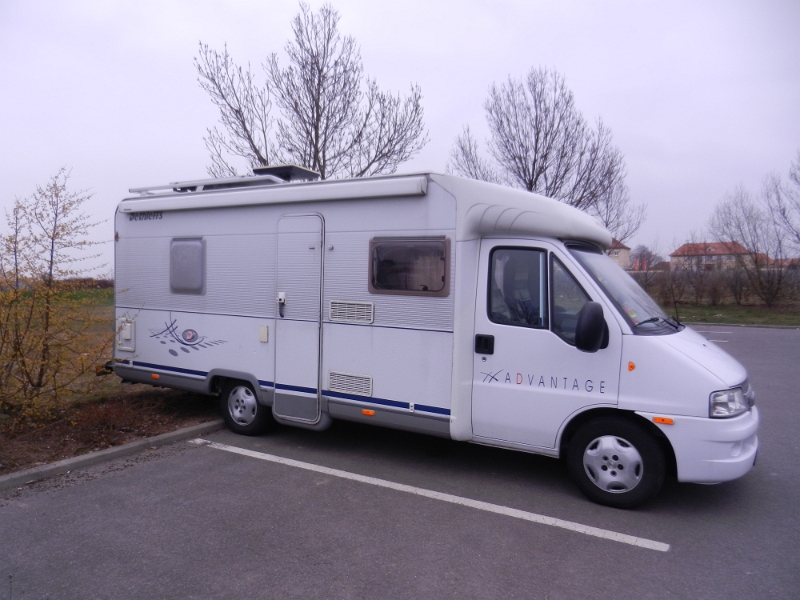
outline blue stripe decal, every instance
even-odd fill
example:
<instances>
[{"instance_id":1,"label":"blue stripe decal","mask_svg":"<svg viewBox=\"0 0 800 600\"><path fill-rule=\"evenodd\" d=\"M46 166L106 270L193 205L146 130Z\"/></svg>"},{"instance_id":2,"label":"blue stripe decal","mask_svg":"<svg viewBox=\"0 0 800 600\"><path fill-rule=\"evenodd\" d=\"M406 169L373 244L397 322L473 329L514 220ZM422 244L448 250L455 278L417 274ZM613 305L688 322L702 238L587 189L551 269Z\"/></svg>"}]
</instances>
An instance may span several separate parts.
<instances>
[{"instance_id":1,"label":"blue stripe decal","mask_svg":"<svg viewBox=\"0 0 800 600\"><path fill-rule=\"evenodd\" d=\"M422 405L415 404L414 409L417 411L429 412L432 413L445 415L449 416L451 414L449 409L437 407Z\"/></svg>"},{"instance_id":2,"label":"blue stripe decal","mask_svg":"<svg viewBox=\"0 0 800 600\"><path fill-rule=\"evenodd\" d=\"M410 403L371 397L367 397L324 390L323 394L330 397L352 400L360 402L376 404L401 408L410 409ZM417 411L433 413L450 416L450 410L443 408L424 405L414 405L414 410Z\"/></svg>"},{"instance_id":3,"label":"blue stripe decal","mask_svg":"<svg viewBox=\"0 0 800 600\"><path fill-rule=\"evenodd\" d=\"M284 390L300 392L312 394L317 394L318 390L314 388L310 388L298 386L294 386L283 384L279 384L277 383L273 386L278 390Z\"/></svg>"},{"instance_id":4,"label":"blue stripe decal","mask_svg":"<svg viewBox=\"0 0 800 600\"><path fill-rule=\"evenodd\" d=\"M146 368L150 369L154 369L198 376L207 377L208 372L175 367L154 364L135 361L130 361L133 366Z\"/></svg>"},{"instance_id":5,"label":"blue stripe decal","mask_svg":"<svg viewBox=\"0 0 800 600\"><path fill-rule=\"evenodd\" d=\"M406 409L410 408L410 403L372 397L368 397L323 390L322 393L330 397L346 399L361 402ZM188 369L135 361L130 361L132 366L198 376L207 377L209 372ZM283 384L277 384L273 382L258 380L260 387L274 387L275 389L300 392L312 394L317 394L317 389ZM450 416L451 410L443 408L417 404L413 408L418 411Z\"/></svg>"}]
</instances>

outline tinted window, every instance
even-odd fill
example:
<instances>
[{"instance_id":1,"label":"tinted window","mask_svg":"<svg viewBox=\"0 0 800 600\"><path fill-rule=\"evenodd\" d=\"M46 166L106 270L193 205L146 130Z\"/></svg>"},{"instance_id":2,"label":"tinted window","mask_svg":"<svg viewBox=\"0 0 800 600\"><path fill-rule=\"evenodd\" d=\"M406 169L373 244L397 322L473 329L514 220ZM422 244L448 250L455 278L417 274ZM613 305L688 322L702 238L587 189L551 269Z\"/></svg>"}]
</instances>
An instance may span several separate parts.
<instances>
[{"instance_id":1,"label":"tinted window","mask_svg":"<svg viewBox=\"0 0 800 600\"><path fill-rule=\"evenodd\" d=\"M571 344L574 344L578 313L586 302L591 300L572 275L559 260L553 257L551 261L552 318L552 331Z\"/></svg>"},{"instance_id":2,"label":"tinted window","mask_svg":"<svg viewBox=\"0 0 800 600\"><path fill-rule=\"evenodd\" d=\"M377 238L371 241L370 254L370 279L369 288L371 293L388 293L414 295L446 296L449 292L449 240L445 238L438 239L402 238L383 239Z\"/></svg>"}]
</instances>

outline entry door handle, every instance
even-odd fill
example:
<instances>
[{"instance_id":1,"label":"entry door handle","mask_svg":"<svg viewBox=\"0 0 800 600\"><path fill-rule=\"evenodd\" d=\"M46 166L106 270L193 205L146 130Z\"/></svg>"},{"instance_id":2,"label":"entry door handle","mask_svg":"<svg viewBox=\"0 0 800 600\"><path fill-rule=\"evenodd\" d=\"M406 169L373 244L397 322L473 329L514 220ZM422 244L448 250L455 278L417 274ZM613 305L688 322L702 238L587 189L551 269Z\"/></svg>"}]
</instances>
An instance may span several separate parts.
<instances>
[{"instance_id":1,"label":"entry door handle","mask_svg":"<svg viewBox=\"0 0 800 600\"><path fill-rule=\"evenodd\" d=\"M279 315L282 319L284 316L284 309L286 305L286 292L279 292L278 295L277 300L279 311Z\"/></svg>"},{"instance_id":2,"label":"entry door handle","mask_svg":"<svg viewBox=\"0 0 800 600\"><path fill-rule=\"evenodd\" d=\"M475 353L482 354L486 354L490 355L494 353L494 335L477 334L475 337Z\"/></svg>"}]
</instances>

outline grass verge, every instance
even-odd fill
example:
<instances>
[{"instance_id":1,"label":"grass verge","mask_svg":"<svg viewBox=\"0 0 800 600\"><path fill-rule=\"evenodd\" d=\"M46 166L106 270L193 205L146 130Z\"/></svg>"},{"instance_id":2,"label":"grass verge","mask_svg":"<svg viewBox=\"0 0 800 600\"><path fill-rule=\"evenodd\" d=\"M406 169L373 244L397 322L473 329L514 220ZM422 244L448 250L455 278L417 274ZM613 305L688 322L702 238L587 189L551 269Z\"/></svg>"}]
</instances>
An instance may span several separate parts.
<instances>
[{"instance_id":1,"label":"grass verge","mask_svg":"<svg viewBox=\"0 0 800 600\"><path fill-rule=\"evenodd\" d=\"M743 325L800 327L800 307L796 305L780 306L769 308L762 306L730 305L707 306L682 304L678 306L679 321L687 323L699 322ZM671 315L675 315L675 309L671 307L664 307L665 312Z\"/></svg>"}]
</instances>

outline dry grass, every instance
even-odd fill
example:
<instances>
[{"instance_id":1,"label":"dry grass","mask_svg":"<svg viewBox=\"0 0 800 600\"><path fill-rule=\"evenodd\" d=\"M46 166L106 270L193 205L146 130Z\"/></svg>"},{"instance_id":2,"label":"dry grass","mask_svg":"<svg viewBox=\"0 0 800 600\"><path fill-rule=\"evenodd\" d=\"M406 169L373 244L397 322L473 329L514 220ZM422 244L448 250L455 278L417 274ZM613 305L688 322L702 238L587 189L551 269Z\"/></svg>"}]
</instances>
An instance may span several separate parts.
<instances>
[{"instance_id":1,"label":"dry grass","mask_svg":"<svg viewBox=\"0 0 800 600\"><path fill-rule=\"evenodd\" d=\"M680 304L678 310L681 321L689 323L696 322L764 326L800 327L800 306L796 305L777 306L769 308L763 306L741 305L725 305L711 306ZM668 314L674 314L674 308L663 307Z\"/></svg>"}]
</instances>

